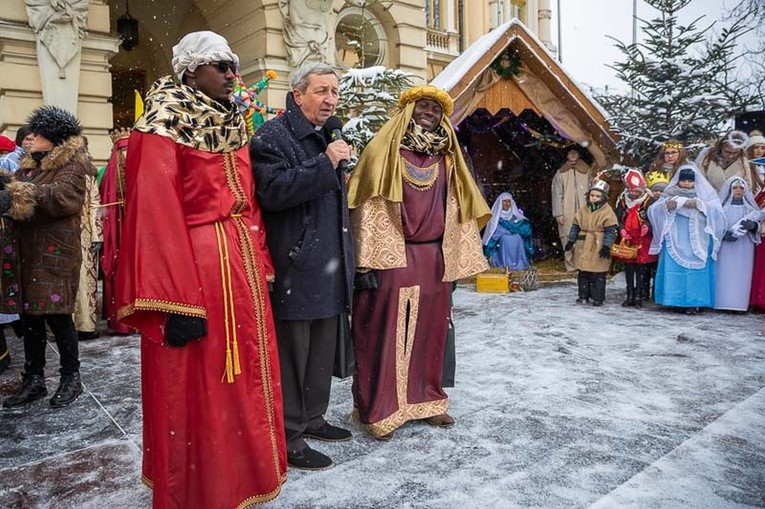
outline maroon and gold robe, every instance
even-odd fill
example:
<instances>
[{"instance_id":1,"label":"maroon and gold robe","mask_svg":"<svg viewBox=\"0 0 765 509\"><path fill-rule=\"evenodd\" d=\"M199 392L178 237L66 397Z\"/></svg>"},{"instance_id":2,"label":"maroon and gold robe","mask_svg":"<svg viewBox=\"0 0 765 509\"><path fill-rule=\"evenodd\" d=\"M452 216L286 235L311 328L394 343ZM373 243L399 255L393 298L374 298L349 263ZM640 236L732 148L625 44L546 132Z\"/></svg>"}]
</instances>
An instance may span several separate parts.
<instances>
[{"instance_id":1,"label":"maroon and gold robe","mask_svg":"<svg viewBox=\"0 0 765 509\"><path fill-rule=\"evenodd\" d=\"M444 258L441 248L446 222L447 170L443 156L427 156L402 149L401 154L412 165L423 168L438 162L438 176L430 189L419 190L405 183L403 187L403 201L400 205L401 224L403 228L406 264L401 267L374 271L379 287L375 290L359 292L354 297L352 330L358 371L353 384L354 403L362 423L366 424L371 434L377 436L388 434L409 420L421 419L445 413L448 407L447 396L441 386L444 350L450 311L451 282L444 281Z\"/></svg>"}]
</instances>

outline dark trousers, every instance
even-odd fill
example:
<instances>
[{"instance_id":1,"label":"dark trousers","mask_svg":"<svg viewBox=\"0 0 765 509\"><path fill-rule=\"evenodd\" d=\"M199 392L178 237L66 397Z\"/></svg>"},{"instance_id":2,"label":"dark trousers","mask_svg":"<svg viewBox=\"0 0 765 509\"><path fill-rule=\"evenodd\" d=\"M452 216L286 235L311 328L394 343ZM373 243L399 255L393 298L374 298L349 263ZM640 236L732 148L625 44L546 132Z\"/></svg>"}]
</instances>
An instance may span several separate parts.
<instances>
[{"instance_id":1,"label":"dark trousers","mask_svg":"<svg viewBox=\"0 0 765 509\"><path fill-rule=\"evenodd\" d=\"M328 406L338 323L338 316L325 319L275 321L281 373L287 451L299 451L307 447L303 437L304 429L320 427L325 423L324 416Z\"/></svg>"},{"instance_id":2,"label":"dark trousers","mask_svg":"<svg viewBox=\"0 0 765 509\"><path fill-rule=\"evenodd\" d=\"M71 315L67 314L35 315L22 314L21 317L24 334L23 338L25 355L24 373L28 375L38 374L43 375L46 362L46 351L47 341L45 324L47 323L54 335L60 355L60 374L64 375L78 372L80 367L79 358L77 332Z\"/></svg>"},{"instance_id":3,"label":"dark trousers","mask_svg":"<svg viewBox=\"0 0 765 509\"><path fill-rule=\"evenodd\" d=\"M603 302L605 298L606 276L606 272L588 272L579 270L577 277L579 298L586 299L590 299L595 302Z\"/></svg>"},{"instance_id":4,"label":"dark trousers","mask_svg":"<svg viewBox=\"0 0 765 509\"><path fill-rule=\"evenodd\" d=\"M6 340L4 326L0 324L0 360L3 360L9 353Z\"/></svg>"},{"instance_id":5,"label":"dark trousers","mask_svg":"<svg viewBox=\"0 0 765 509\"><path fill-rule=\"evenodd\" d=\"M627 292L627 300L636 301L648 300L649 296L649 291L646 287L646 281L651 281L647 277L648 266L645 264L624 263L625 273L625 277Z\"/></svg>"}]
</instances>

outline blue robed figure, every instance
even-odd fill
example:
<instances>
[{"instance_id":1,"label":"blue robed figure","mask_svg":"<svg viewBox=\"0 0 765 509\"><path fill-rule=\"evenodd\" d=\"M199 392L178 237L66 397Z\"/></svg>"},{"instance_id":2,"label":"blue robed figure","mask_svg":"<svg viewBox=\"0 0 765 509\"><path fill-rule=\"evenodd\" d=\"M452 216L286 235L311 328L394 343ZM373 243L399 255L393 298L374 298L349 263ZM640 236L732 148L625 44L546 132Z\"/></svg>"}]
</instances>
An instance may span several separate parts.
<instances>
[{"instance_id":1,"label":"blue robed figure","mask_svg":"<svg viewBox=\"0 0 765 509\"><path fill-rule=\"evenodd\" d=\"M493 267L500 267L512 270L524 270L529 264L529 260L533 257L534 251L532 237L532 226L518 206L510 193L502 192L495 201L492 208L492 216L485 229L483 236L484 253Z\"/></svg>"},{"instance_id":2,"label":"blue robed figure","mask_svg":"<svg viewBox=\"0 0 765 509\"><path fill-rule=\"evenodd\" d=\"M686 308L686 312L695 313L699 307L713 307L715 300L715 263L725 229L725 217L718 195L695 165L685 165L680 167L657 202L648 209L648 216L654 232L650 253L659 255L655 286L655 302L662 305Z\"/></svg>"}]
</instances>

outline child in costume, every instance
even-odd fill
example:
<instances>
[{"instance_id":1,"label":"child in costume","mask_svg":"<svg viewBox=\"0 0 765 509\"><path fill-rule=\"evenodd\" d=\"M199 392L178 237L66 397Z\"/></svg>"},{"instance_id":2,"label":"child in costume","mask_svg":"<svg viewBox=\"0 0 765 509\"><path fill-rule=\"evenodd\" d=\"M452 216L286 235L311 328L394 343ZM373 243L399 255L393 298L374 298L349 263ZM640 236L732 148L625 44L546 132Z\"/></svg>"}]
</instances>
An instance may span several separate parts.
<instances>
[{"instance_id":1,"label":"child in costume","mask_svg":"<svg viewBox=\"0 0 765 509\"><path fill-rule=\"evenodd\" d=\"M650 221L653 228L653 238L650 253L659 255L655 286L655 303L680 308L689 314L696 314L699 307L713 307L715 299L715 261L724 234L726 221L719 198L714 189L695 165L683 165L675 175L661 197L648 211Z\"/></svg>"},{"instance_id":2,"label":"child in costume","mask_svg":"<svg viewBox=\"0 0 765 509\"><path fill-rule=\"evenodd\" d=\"M574 265L578 272L577 278L578 284L578 296L577 303L586 304L591 298L593 306L602 306L605 299L606 274L611 266L610 248L616 237L618 222L612 207L607 202L609 186L607 182L596 178L590 185L585 205L576 212L565 249L567 251L574 250Z\"/></svg>"},{"instance_id":3,"label":"child in costume","mask_svg":"<svg viewBox=\"0 0 765 509\"><path fill-rule=\"evenodd\" d=\"M669 183L671 176L667 176L663 173L659 172L649 172L646 176L646 183L652 196L649 206L655 204L659 199ZM646 264L646 276L644 280L644 300L654 301L654 296L655 278L658 260ZM653 229L649 218L648 223L651 227L653 237Z\"/></svg>"},{"instance_id":4,"label":"child in costume","mask_svg":"<svg viewBox=\"0 0 765 509\"><path fill-rule=\"evenodd\" d=\"M646 293L646 280L649 276L650 264L656 261L659 257L648 253L652 238L652 234L647 218L648 208L653 200L651 193L647 190L646 181L640 171L636 169L629 169L624 176L625 188L617 201L616 214L620 228L620 238L629 246L638 249L634 258L615 258L623 262L625 269L627 296L622 306L626 307L631 306L642 307L643 300L649 297Z\"/></svg>"}]
</instances>

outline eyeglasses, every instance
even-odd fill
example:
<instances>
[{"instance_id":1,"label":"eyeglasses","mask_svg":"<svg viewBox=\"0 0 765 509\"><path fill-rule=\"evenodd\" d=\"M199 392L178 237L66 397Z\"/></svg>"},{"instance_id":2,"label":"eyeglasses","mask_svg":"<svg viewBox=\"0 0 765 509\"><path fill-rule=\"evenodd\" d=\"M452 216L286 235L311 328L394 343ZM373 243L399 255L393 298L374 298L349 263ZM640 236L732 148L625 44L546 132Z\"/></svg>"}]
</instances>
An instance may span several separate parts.
<instances>
[{"instance_id":1,"label":"eyeglasses","mask_svg":"<svg viewBox=\"0 0 765 509\"><path fill-rule=\"evenodd\" d=\"M215 67L221 74L225 74L230 69L233 75L238 73L238 65L233 62L229 61L220 61L218 62L211 62L202 65L206 65Z\"/></svg>"}]
</instances>

